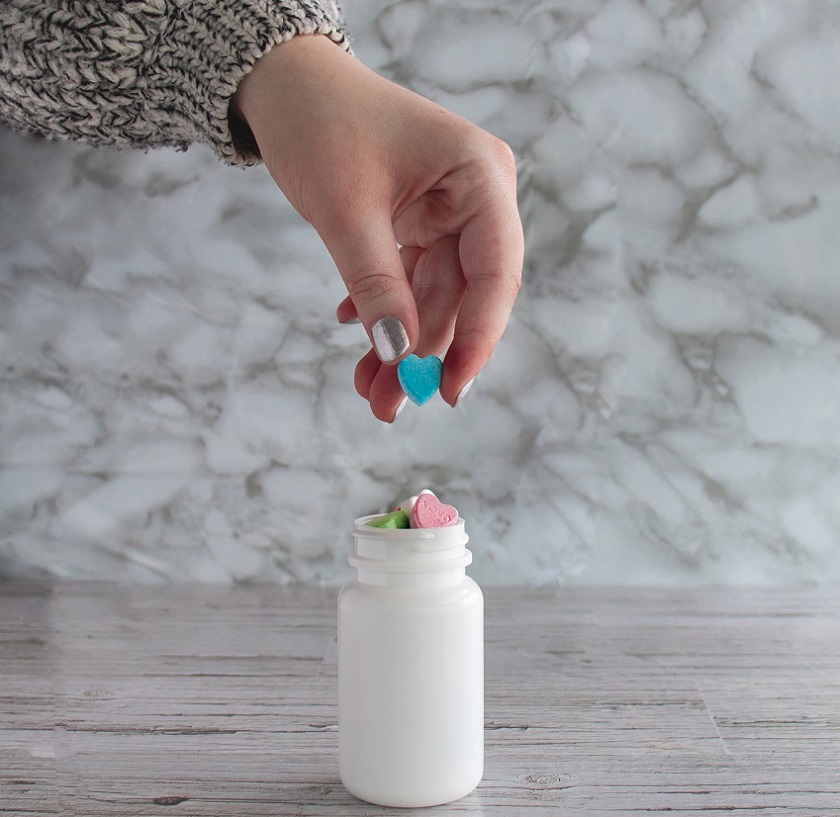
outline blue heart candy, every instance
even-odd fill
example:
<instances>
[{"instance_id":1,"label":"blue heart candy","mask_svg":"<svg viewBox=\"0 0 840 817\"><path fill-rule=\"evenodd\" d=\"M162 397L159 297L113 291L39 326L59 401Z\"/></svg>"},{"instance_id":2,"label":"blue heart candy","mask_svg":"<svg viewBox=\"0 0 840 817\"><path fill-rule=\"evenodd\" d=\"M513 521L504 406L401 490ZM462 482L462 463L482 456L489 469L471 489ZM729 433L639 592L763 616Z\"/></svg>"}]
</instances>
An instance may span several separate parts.
<instances>
[{"instance_id":1,"label":"blue heart candy","mask_svg":"<svg viewBox=\"0 0 840 817\"><path fill-rule=\"evenodd\" d=\"M442 361L437 356L418 357L417 355L411 354L401 361L397 367L399 380L405 394L418 406L427 403L439 389L442 371Z\"/></svg>"}]
</instances>

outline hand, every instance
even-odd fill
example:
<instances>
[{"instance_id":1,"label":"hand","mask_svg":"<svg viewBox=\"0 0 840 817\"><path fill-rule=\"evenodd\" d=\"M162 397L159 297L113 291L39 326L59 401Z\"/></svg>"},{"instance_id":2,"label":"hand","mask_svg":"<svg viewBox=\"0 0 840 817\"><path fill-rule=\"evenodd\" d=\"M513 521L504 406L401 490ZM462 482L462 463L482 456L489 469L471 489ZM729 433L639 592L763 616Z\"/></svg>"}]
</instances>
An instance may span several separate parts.
<instances>
[{"instance_id":1,"label":"hand","mask_svg":"<svg viewBox=\"0 0 840 817\"><path fill-rule=\"evenodd\" d=\"M342 323L359 317L374 346L356 367L355 385L378 419L391 423L404 400L394 365L412 351L422 356L446 352L440 393L452 406L489 359L506 326L521 280L524 241L517 207L515 162L508 146L476 126L371 71L323 36L299 36L270 50L241 83L231 104L251 129L270 174L300 214L314 226L333 258L350 294L336 312Z\"/></svg>"}]
</instances>

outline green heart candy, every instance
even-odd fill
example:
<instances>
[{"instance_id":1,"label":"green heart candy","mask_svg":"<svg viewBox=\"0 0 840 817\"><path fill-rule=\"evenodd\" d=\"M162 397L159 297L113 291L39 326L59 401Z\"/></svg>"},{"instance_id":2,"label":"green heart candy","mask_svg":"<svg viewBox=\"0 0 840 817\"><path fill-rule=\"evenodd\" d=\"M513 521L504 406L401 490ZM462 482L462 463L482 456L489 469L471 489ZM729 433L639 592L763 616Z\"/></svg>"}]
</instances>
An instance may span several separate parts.
<instances>
[{"instance_id":1,"label":"green heart candy","mask_svg":"<svg viewBox=\"0 0 840 817\"><path fill-rule=\"evenodd\" d=\"M370 519L366 524L372 527L386 529L404 529L410 527L410 522L408 514L404 511L398 510L388 514Z\"/></svg>"}]
</instances>

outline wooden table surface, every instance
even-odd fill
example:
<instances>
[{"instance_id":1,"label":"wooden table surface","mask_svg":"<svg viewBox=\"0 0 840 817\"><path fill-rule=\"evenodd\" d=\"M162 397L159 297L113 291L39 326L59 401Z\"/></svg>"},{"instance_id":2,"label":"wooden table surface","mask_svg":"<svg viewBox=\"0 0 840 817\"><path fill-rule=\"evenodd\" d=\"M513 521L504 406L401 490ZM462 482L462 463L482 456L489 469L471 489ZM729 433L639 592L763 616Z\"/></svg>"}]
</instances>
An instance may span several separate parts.
<instances>
[{"instance_id":1,"label":"wooden table surface","mask_svg":"<svg viewBox=\"0 0 840 817\"><path fill-rule=\"evenodd\" d=\"M563 815L567 814L840 815L840 592L836 589L571 589L552 590L486 589L486 775L478 791L457 803L415 814ZM363 804L345 792L337 777L335 595L334 589L134 587L65 583L51 585L0 583L0 813L20 815L255 815L378 815L407 813Z\"/></svg>"}]
</instances>

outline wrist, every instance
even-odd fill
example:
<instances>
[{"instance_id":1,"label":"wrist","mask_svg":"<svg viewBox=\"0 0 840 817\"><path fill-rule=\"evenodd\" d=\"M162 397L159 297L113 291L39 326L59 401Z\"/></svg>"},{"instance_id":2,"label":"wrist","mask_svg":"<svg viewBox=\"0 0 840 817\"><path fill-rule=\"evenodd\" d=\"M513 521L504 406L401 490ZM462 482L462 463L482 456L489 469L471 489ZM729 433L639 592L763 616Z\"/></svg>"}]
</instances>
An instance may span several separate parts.
<instances>
[{"instance_id":1,"label":"wrist","mask_svg":"<svg viewBox=\"0 0 840 817\"><path fill-rule=\"evenodd\" d=\"M298 35L274 46L255 63L251 71L242 78L230 103L231 116L237 118L250 132L258 150L262 151L267 137L276 131L280 112L310 99L318 84L329 82L329 72L336 70L333 66L345 61L356 62L348 52L325 35Z\"/></svg>"}]
</instances>

